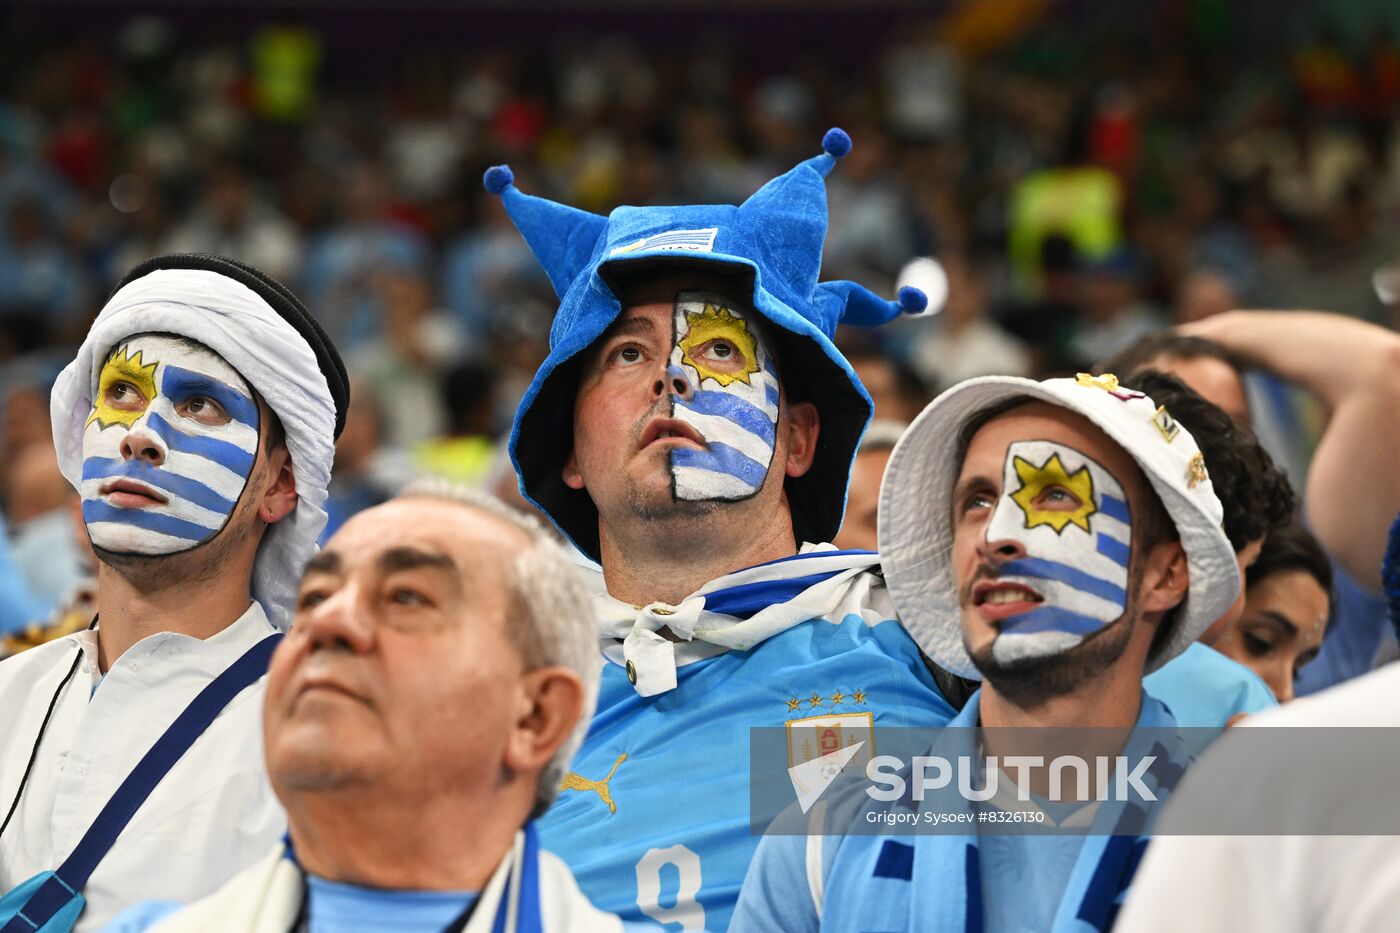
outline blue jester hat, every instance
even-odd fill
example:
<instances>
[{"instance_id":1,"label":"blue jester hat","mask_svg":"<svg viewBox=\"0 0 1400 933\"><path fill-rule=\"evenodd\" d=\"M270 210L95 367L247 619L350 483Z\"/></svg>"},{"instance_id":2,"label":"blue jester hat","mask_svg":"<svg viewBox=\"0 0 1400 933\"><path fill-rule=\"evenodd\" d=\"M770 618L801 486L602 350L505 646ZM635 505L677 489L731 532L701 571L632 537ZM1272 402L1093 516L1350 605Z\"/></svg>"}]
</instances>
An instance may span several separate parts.
<instances>
[{"instance_id":1,"label":"blue jester hat","mask_svg":"<svg viewBox=\"0 0 1400 933\"><path fill-rule=\"evenodd\" d=\"M614 287L619 277L703 263L711 271L740 277L756 312L773 325L783 392L789 400L814 402L821 418L819 440L813 466L804 476L785 479L797 541L828 541L840 527L853 457L872 412L871 398L831 339L839 323L877 325L926 308L926 296L916 288L901 288L898 302L887 301L852 281L819 282L821 254L827 225L825 177L852 145L848 134L833 128L823 137L823 152L770 181L742 204L617 208L606 217L520 192L508 166L491 167L484 175L485 189L496 194L549 277L561 301L550 332L550 350L517 409L509 447L525 497L541 508L580 549L595 559L599 556L598 515L587 492L567 488L560 475L568 457L581 356L619 316L622 309Z\"/></svg>"}]
</instances>

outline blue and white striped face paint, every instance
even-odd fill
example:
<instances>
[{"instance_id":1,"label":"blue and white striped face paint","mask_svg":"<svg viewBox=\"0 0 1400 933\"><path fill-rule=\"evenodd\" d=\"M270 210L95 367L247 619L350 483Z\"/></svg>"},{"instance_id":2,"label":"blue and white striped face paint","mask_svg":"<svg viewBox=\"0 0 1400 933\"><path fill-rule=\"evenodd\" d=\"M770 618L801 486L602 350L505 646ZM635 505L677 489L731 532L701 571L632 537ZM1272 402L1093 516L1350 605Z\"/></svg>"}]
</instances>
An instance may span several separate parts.
<instances>
[{"instance_id":1,"label":"blue and white striped face paint","mask_svg":"<svg viewBox=\"0 0 1400 933\"><path fill-rule=\"evenodd\" d=\"M670 455L675 498L682 500L740 500L756 494L763 485L774 455L778 415L779 387L768 342L748 315L731 307L721 295L701 292L681 292L676 299L670 367L684 372L694 390L691 399L673 397L672 417L693 427L705 441L707 449L677 448Z\"/></svg>"},{"instance_id":2,"label":"blue and white striped face paint","mask_svg":"<svg viewBox=\"0 0 1400 933\"><path fill-rule=\"evenodd\" d=\"M1023 545L1026 557L1004 564L998 580L1020 584L1040 595L1043 601L1031 610L1005 619L993 646L994 657L1003 662L1064 652L1121 617L1126 609L1132 520L1123 486L1100 463L1072 448L1045 440L1011 443L1006 454L1002 492L986 528L987 541L1015 540Z\"/></svg>"},{"instance_id":3,"label":"blue and white striped face paint","mask_svg":"<svg viewBox=\"0 0 1400 933\"><path fill-rule=\"evenodd\" d=\"M207 541L223 528L243 491L255 462L259 435L259 412L247 382L217 354L164 335L136 335L114 349L101 371L93 408L83 436L82 511L93 545L111 552L159 555L185 550Z\"/></svg>"}]
</instances>

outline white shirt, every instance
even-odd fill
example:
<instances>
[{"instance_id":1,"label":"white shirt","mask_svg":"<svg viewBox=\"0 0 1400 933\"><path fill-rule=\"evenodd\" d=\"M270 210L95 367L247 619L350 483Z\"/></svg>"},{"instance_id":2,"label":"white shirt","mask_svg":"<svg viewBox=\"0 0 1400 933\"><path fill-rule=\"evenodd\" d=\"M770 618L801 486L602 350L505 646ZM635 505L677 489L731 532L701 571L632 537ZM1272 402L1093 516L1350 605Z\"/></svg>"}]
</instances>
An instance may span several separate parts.
<instances>
[{"instance_id":1,"label":"white shirt","mask_svg":"<svg viewBox=\"0 0 1400 933\"><path fill-rule=\"evenodd\" d=\"M1400 915L1400 836L1210 836L1160 835L1150 844L1114 933L1150 933L1189 930L1199 933L1303 933L1307 931L1361 933L1394 928ZM1246 721L1252 727L1400 727L1400 665L1393 664L1358 679ZM1247 805L1250 787L1192 787L1190 771L1172 803L1183 804L1189 794L1227 794ZM1393 789L1400 775L1391 775L1387 788L1371 799L1350 802L1378 813L1392 813L1396 804ZM1324 807L1330 795L1313 769L1302 786L1289 791ZM1259 782L1297 781L1289 771L1262 764Z\"/></svg>"},{"instance_id":2,"label":"white shirt","mask_svg":"<svg viewBox=\"0 0 1400 933\"><path fill-rule=\"evenodd\" d=\"M253 645L276 630L255 602L235 623L206 640L169 632L147 636L122 654L104 677L99 673L96 631L86 631L28 650L0 664L0 820L12 804L55 690L80 653L78 668L59 696L17 811L0 840L0 893L41 872L58 868L135 765L198 693ZM262 747L261 716L265 677L236 696L153 791L90 878L84 893L87 905L76 928L79 933L99 929L130 904L151 899L190 901L210 893L238 872L260 859L285 831L286 817L267 780Z\"/></svg>"}]
</instances>

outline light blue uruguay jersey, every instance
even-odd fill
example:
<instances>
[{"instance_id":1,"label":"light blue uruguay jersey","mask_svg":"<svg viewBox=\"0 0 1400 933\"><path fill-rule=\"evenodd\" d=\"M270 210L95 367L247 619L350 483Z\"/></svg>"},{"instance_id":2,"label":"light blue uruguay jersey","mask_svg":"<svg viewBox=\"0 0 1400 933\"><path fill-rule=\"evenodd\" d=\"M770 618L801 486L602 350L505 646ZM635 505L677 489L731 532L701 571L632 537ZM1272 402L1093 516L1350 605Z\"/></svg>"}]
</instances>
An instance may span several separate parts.
<instances>
[{"instance_id":1,"label":"light blue uruguay jersey","mask_svg":"<svg viewBox=\"0 0 1400 933\"><path fill-rule=\"evenodd\" d=\"M750 834L749 761L750 728L801 724L787 734L811 735L827 729L944 725L955 713L938 690L918 649L894 617L874 552L838 551L830 545L806 545L797 556L749 568L713 581L676 606L657 604L639 608L599 595L600 629L605 663L595 719L554 804L538 823L543 845L565 859L586 895L599 907L633 921L655 920L669 930L726 930L759 836ZM824 752L805 749L797 753L805 759Z\"/></svg>"}]
</instances>

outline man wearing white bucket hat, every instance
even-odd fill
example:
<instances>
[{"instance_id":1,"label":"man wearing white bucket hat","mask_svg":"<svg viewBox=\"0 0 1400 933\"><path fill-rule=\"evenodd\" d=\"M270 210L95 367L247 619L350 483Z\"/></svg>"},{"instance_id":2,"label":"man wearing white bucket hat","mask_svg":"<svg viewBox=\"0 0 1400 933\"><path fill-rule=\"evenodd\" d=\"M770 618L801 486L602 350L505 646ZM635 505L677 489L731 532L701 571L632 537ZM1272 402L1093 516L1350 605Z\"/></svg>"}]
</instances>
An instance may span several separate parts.
<instances>
[{"instance_id":1,"label":"man wearing white bucket hat","mask_svg":"<svg viewBox=\"0 0 1400 933\"><path fill-rule=\"evenodd\" d=\"M1182 651L1235 600L1241 584L1233 550L1220 525L1222 511L1195 440L1163 408L1109 376L1038 381L1009 377L971 379L943 394L915 420L892 454L880 496L880 542L886 577L903 623L928 657L946 670L984 682L949 726L1174 728L1168 709L1142 691L1142 677ZM907 845L884 836L769 837L763 841L736 911L735 930L964 930L977 917L986 930L1105 930L1110 927L1146 840L1131 835L919 835ZM774 890L808 891L775 903Z\"/></svg>"},{"instance_id":2,"label":"man wearing white bucket hat","mask_svg":"<svg viewBox=\"0 0 1400 933\"><path fill-rule=\"evenodd\" d=\"M0 930L96 930L133 901L155 898L186 900L201 896L262 855L284 830L285 817L268 783L262 759L259 720L268 658L288 620L298 577L327 518L323 509L335 439L344 420L348 391L342 362L320 328L291 293L253 268L217 256L171 255L149 260L129 273L98 315L76 359L57 377L50 404L60 469L81 495L84 519L98 558L97 614L88 629L21 653L0 666Z\"/></svg>"}]
</instances>

